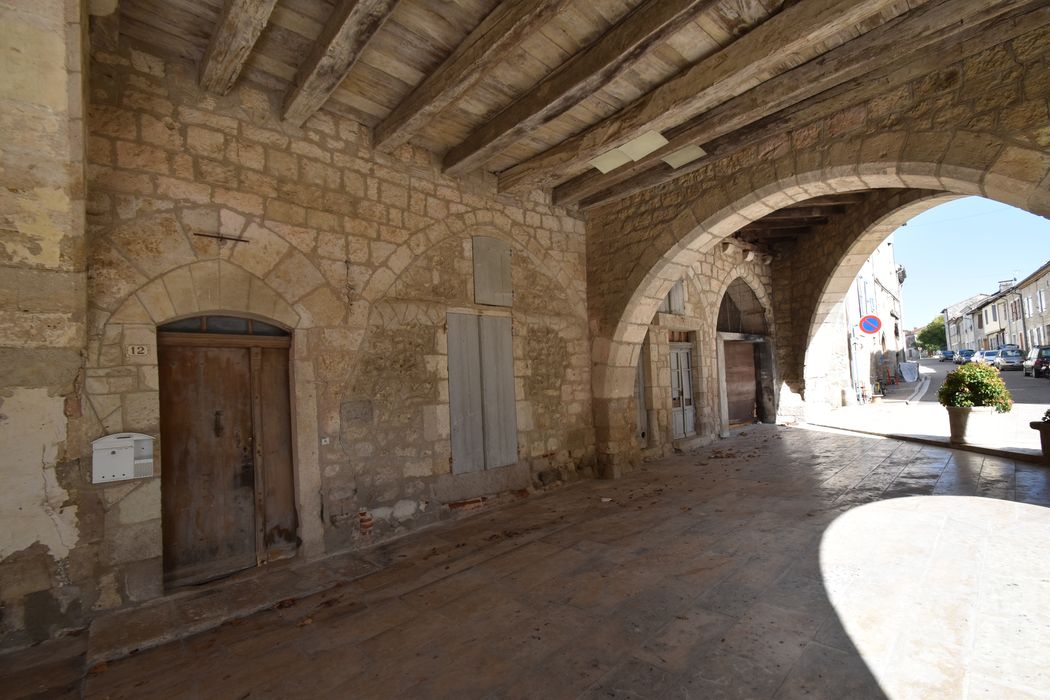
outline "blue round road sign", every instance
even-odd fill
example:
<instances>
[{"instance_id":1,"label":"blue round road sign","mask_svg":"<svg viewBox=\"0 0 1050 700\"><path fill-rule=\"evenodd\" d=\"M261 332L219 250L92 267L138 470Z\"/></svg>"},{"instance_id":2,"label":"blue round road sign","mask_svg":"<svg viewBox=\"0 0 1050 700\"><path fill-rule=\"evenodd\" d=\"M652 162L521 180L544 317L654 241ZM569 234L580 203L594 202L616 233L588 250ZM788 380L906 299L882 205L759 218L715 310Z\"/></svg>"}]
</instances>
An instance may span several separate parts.
<instances>
[{"instance_id":1,"label":"blue round road sign","mask_svg":"<svg viewBox=\"0 0 1050 700\"><path fill-rule=\"evenodd\" d=\"M871 315L866 315L860 319L859 326L862 331L869 334L877 333L882 328L882 322L877 316Z\"/></svg>"}]
</instances>

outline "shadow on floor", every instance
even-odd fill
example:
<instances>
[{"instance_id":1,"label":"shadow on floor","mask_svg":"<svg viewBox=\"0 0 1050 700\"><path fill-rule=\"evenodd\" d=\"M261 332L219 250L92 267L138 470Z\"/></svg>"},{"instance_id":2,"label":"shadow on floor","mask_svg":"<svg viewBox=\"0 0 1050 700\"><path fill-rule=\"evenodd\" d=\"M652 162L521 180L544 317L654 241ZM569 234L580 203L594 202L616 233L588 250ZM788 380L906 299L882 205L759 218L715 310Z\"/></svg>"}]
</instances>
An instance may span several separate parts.
<instances>
[{"instance_id":1,"label":"shadow on floor","mask_svg":"<svg viewBox=\"0 0 1050 700\"><path fill-rule=\"evenodd\" d=\"M1050 504L1046 469L1008 461L897 441L758 425L719 443L645 467L618 481L588 481L410 537L375 550L379 570L323 592L299 598L209 631L113 662L84 676L84 640L68 640L0 659L0 680L8 697L297 697L685 698L879 698L896 680L872 674L871 639L883 639L911 620L883 613L903 606L912 574L900 569L899 556L927 551L891 527L871 524L865 504L914 495L953 494ZM933 529L911 532L924 543L940 541ZM843 624L835 605L863 611ZM1036 508L1033 527L1047 529L1046 510ZM916 656L914 666L922 671L925 657ZM879 629L880 638L859 633ZM888 519L906 524L910 515Z\"/></svg>"}]
</instances>

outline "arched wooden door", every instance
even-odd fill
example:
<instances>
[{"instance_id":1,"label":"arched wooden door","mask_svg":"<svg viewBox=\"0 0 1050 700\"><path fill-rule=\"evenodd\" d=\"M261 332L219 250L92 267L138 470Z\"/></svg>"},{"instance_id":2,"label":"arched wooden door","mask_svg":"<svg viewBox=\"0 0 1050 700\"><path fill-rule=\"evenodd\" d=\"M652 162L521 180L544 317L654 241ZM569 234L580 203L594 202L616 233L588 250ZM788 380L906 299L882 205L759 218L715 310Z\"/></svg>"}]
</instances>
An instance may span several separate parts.
<instances>
[{"instance_id":1,"label":"arched wooden door","mask_svg":"<svg viewBox=\"0 0 1050 700\"><path fill-rule=\"evenodd\" d=\"M251 319L223 316L206 316L174 322L158 328L160 400L163 553L165 582L169 587L203 582L295 553L298 542L292 467L289 364L290 335L275 326Z\"/></svg>"}]
</instances>

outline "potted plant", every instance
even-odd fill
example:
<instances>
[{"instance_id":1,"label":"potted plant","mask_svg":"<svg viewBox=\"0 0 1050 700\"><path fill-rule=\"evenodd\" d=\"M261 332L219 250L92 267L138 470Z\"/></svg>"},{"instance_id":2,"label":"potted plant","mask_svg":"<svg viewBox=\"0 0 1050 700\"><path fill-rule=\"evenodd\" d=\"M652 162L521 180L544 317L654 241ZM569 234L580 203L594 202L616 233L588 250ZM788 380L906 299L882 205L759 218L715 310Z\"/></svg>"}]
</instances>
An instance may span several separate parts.
<instances>
[{"instance_id":1,"label":"potted plant","mask_svg":"<svg viewBox=\"0 0 1050 700\"><path fill-rule=\"evenodd\" d=\"M972 363L968 363L948 374L938 393L939 402L948 409L950 429L950 441L954 444L962 444L967 442L967 432L971 417L974 413L1009 412L1013 406L1012 398L1001 377L998 369L991 365Z\"/></svg>"},{"instance_id":2,"label":"potted plant","mask_svg":"<svg viewBox=\"0 0 1050 700\"><path fill-rule=\"evenodd\" d=\"M1043 458L1043 462L1050 462L1050 408L1043 415L1041 421L1036 421L1030 422L1030 427L1039 431Z\"/></svg>"}]
</instances>

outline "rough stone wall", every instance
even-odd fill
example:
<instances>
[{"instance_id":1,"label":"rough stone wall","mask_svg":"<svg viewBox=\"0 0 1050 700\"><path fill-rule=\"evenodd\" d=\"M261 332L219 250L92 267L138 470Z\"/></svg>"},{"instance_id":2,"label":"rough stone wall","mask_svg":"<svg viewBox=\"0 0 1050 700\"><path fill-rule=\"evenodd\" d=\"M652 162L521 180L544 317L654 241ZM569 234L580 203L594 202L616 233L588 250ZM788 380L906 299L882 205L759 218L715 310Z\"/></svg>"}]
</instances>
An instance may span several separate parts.
<instances>
[{"instance_id":1,"label":"rough stone wall","mask_svg":"<svg viewBox=\"0 0 1050 700\"><path fill-rule=\"evenodd\" d=\"M0 3L0 122L0 325L0 472L4 482L0 494L0 638L15 645L48 635L57 627L80 624L86 608L73 581L83 574L83 562L73 550L88 524L77 503L80 464L76 425L80 407L82 353L85 337L85 286L83 112L83 25L78 2L62 0Z\"/></svg>"},{"instance_id":2,"label":"rough stone wall","mask_svg":"<svg viewBox=\"0 0 1050 700\"><path fill-rule=\"evenodd\" d=\"M471 237L450 237L415 259L371 311L366 336L352 365L352 376L338 396L341 419L341 444L348 458L325 465L326 480L333 484L325 503L328 549L335 549L400 528L405 520L425 522L442 516L441 502L456 501L575 478L578 468L588 469L594 457L587 359L589 347L581 301L549 274L541 260L519 248L513 258L514 303L512 309L515 386L520 464L514 467L452 477L450 470L451 457L446 316L448 311L502 314L501 310L473 304ZM376 524L373 533L362 533L357 526L360 508L368 508ZM473 234L500 235L500 226L473 229Z\"/></svg>"},{"instance_id":3,"label":"rough stone wall","mask_svg":"<svg viewBox=\"0 0 1050 700\"><path fill-rule=\"evenodd\" d=\"M588 306L592 329L597 445L600 466L613 472L635 452L629 410L633 360L654 310L671 285L698 256L747 223L790 203L821 195L878 188L917 188L955 194L979 194L1045 215L1050 213L1050 118L1048 114L1050 37L1042 30L1025 33L1019 25L1016 38L966 58L960 45L956 64L924 75L908 67L867 95L858 94L855 101L790 132L770 135L725 155L669 183L592 210L588 217ZM802 315L782 314L785 285L774 281L779 351L805 346L810 327ZM783 375L780 410L802 415L802 366L799 360L779 364ZM797 276L817 297L827 278Z\"/></svg>"},{"instance_id":4,"label":"rough stone wall","mask_svg":"<svg viewBox=\"0 0 1050 700\"><path fill-rule=\"evenodd\" d=\"M127 47L92 55L88 117L88 265L86 334L82 282L79 320L57 319L53 328L86 343L86 359L64 379L71 385L83 365L83 417L75 449L44 451L44 461L81 460L61 488L40 477L40 451L33 454L35 492L18 502L36 504L42 521L26 531L59 530L62 552L47 559L48 541L22 543L6 561L23 588L4 585L5 605L25 606L31 580L52 607L57 584L48 567L69 565L61 609L77 610L38 625L4 609L5 643L15 644L53 634L58 626L82 624L83 614L162 594L159 442L155 478L91 486L89 441L116 431L159 432L156 326L170 320L214 311L273 320L292 332L293 415L296 495L303 555L310 556L375 542L492 498L588 472L594 455L582 221L537 194L526 200L496 194L494 179L457 180L443 177L433 154L407 146L391 157L371 151L368 130L353 121L319 113L298 129L277 120L279 96L246 84L223 98L198 91L195 66ZM512 246L515 298L512 313L520 463L460 478L450 475L445 313L450 309L486 312L473 303L472 235L499 237ZM64 430L62 396L9 429L49 436L26 420L54 425L53 449ZM251 243L220 243L215 236L243 237ZM33 350L38 366L50 362L42 350ZM146 355L131 353L128 346L146 346Z\"/></svg>"}]
</instances>

